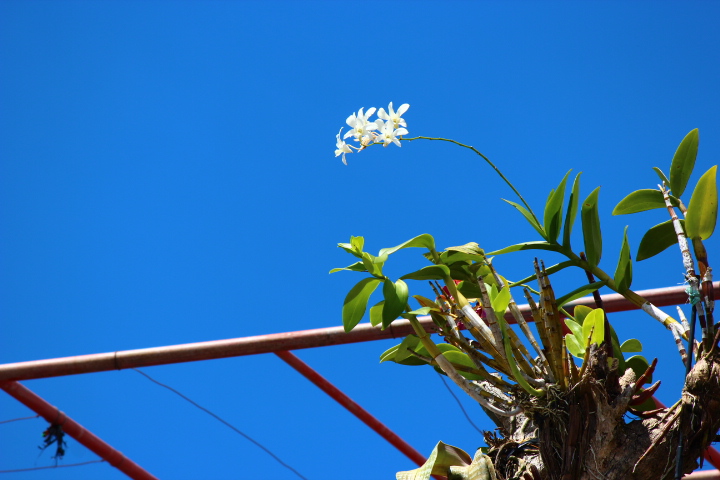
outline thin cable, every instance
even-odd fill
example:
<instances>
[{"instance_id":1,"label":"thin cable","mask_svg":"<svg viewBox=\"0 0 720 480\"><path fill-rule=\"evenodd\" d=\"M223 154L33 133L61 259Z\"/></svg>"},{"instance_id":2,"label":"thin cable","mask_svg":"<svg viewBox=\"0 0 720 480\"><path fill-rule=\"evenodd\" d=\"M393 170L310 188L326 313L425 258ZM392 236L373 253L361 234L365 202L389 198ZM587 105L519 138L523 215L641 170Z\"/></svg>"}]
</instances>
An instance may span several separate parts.
<instances>
[{"instance_id":1,"label":"thin cable","mask_svg":"<svg viewBox=\"0 0 720 480\"><path fill-rule=\"evenodd\" d=\"M61 468L82 466L95 463L104 463L106 460L101 459L79 463L72 464L60 465L49 466L28 468L23 469L5 470L0 470L0 474L10 473L14 473L39 470Z\"/></svg>"},{"instance_id":2,"label":"thin cable","mask_svg":"<svg viewBox=\"0 0 720 480\"><path fill-rule=\"evenodd\" d=\"M209 410L201 406L175 389L156 380L147 374L136 368L131 368L156 384L165 388L171 391L179 396L199 409L205 412L230 428L267 453L283 466L291 471L304 480L309 480L296 470L284 462L272 452L264 446L226 421Z\"/></svg>"},{"instance_id":3,"label":"thin cable","mask_svg":"<svg viewBox=\"0 0 720 480\"><path fill-rule=\"evenodd\" d=\"M17 418L8 420L0 421L0 424L3 424L18 421L33 419L38 418L41 416L39 414L34 416Z\"/></svg>"},{"instance_id":4,"label":"thin cable","mask_svg":"<svg viewBox=\"0 0 720 480\"><path fill-rule=\"evenodd\" d=\"M471 419L458 398L449 386L442 375L438 373L438 375L446 388L453 397L470 424L481 434L483 434L482 430L477 427Z\"/></svg>"}]
</instances>

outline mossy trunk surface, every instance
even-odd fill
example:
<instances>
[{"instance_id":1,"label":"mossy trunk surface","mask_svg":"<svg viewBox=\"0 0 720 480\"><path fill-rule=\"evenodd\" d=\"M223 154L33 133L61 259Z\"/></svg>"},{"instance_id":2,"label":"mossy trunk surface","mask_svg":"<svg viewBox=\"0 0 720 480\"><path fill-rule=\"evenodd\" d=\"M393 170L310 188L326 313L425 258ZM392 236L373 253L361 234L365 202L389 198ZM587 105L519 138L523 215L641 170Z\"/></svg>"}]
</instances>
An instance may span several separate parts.
<instances>
[{"instance_id":1,"label":"mossy trunk surface","mask_svg":"<svg viewBox=\"0 0 720 480\"><path fill-rule=\"evenodd\" d=\"M678 444L681 437L683 449L681 461L683 474L696 470L701 455L714 439L720 425L720 354L716 351L702 357L690 372L679 404L660 410L645 418L628 421L628 405L635 392L635 376L632 370L618 372L610 367L606 350L593 345L584 375L570 390L562 392L550 390L545 398L526 398L523 415L502 421L501 438L488 434L486 439L491 446L490 453L499 478L533 480L585 480L674 479Z\"/></svg>"}]
</instances>

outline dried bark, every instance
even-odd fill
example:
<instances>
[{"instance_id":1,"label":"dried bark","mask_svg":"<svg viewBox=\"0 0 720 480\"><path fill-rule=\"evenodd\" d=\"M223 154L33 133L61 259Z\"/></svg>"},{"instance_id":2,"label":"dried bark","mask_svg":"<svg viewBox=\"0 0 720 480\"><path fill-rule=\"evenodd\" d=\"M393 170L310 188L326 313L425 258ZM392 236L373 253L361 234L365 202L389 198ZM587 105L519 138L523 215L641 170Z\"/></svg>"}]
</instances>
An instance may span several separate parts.
<instances>
[{"instance_id":1,"label":"dried bark","mask_svg":"<svg viewBox=\"0 0 720 480\"><path fill-rule=\"evenodd\" d=\"M610 367L606 350L593 345L583 379L566 392L550 390L543 398L524 398L523 403L524 415L503 420L502 437L486 436L499 478L535 480L584 480L673 479L679 435L683 432L683 473L689 473L696 469L702 453L714 439L720 427L720 355L716 351L702 357L690 372L679 404L659 411L648 418L629 420L628 405L635 392L635 375L631 369L619 376L617 371Z\"/></svg>"}]
</instances>

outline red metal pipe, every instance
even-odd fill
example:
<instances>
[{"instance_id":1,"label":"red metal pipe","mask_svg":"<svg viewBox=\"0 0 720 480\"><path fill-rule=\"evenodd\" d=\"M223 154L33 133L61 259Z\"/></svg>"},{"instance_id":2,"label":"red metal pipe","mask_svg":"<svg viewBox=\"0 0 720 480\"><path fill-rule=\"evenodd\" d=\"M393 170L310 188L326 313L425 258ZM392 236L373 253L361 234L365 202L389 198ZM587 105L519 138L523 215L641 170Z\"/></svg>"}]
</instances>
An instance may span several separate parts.
<instances>
[{"instance_id":1,"label":"red metal pipe","mask_svg":"<svg viewBox=\"0 0 720 480\"><path fill-rule=\"evenodd\" d=\"M697 471L687 475L682 478L685 480L720 480L720 470L712 470L710 471Z\"/></svg>"},{"instance_id":2,"label":"red metal pipe","mask_svg":"<svg viewBox=\"0 0 720 480\"><path fill-rule=\"evenodd\" d=\"M344 407L419 466L421 466L427 461L425 457L371 414L304 362L291 352L287 351L279 351L274 353Z\"/></svg>"},{"instance_id":3,"label":"red metal pipe","mask_svg":"<svg viewBox=\"0 0 720 480\"><path fill-rule=\"evenodd\" d=\"M284 351L403 337L414 331L408 320L396 320L388 329L382 330L367 323L358 325L351 332L345 333L343 327L333 327L222 340L69 357L5 364L0 366L0 381L11 380L22 380L143 367ZM657 306L673 305L686 302L687 296L683 286L642 291L636 292ZM608 313L638 308L618 294L603 295L604 308ZM435 327L429 317L419 317L420 322L429 332ZM572 302L570 306L582 304L594 306L594 300L589 297ZM520 310L528 321L532 321L528 305L521 305ZM720 281L712 285L720 297ZM515 322L512 318L507 317L510 322Z\"/></svg>"},{"instance_id":4,"label":"red metal pipe","mask_svg":"<svg viewBox=\"0 0 720 480\"><path fill-rule=\"evenodd\" d=\"M96 454L129 477L135 480L158 480L157 478L126 457L120 452L105 442L61 411L18 382L12 381L8 382L0 382L0 388L35 412L42 416L48 423L60 425L65 433Z\"/></svg>"}]
</instances>

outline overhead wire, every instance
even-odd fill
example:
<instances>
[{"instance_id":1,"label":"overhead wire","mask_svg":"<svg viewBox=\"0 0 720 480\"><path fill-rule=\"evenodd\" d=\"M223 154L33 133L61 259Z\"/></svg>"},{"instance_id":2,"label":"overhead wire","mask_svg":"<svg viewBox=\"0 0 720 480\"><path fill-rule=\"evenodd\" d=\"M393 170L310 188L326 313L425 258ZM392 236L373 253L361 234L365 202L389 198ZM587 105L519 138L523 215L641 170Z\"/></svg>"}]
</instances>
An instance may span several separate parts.
<instances>
[{"instance_id":1,"label":"overhead wire","mask_svg":"<svg viewBox=\"0 0 720 480\"><path fill-rule=\"evenodd\" d=\"M0 421L0 424L4 424L17 421L27 420L39 418L41 416L38 414L36 415L27 417L23 417L6 420Z\"/></svg>"},{"instance_id":2,"label":"overhead wire","mask_svg":"<svg viewBox=\"0 0 720 480\"><path fill-rule=\"evenodd\" d=\"M436 372L444 385L453 398L454 398L462 412L470 424L481 434L483 433L481 429L477 427L470 417L459 399L452 390L445 380L442 374Z\"/></svg>"},{"instance_id":3,"label":"overhead wire","mask_svg":"<svg viewBox=\"0 0 720 480\"><path fill-rule=\"evenodd\" d=\"M160 382L144 372L136 368L131 368L133 370L146 377L146 378L154 383L167 389L179 396L197 408L203 411L233 430L264 451L274 459L281 465L291 471L300 478L304 480L309 480L292 467L281 460L280 458L267 448L222 418L206 408L198 404L189 398L173 388Z\"/></svg>"},{"instance_id":4,"label":"overhead wire","mask_svg":"<svg viewBox=\"0 0 720 480\"><path fill-rule=\"evenodd\" d=\"M61 465L61 464L49 466L37 467L28 468L20 469L4 470L0 470L0 474L25 472L30 471L49 469L62 468L82 466L90 464L99 463L105 463L105 460L101 459L89 461L78 463Z\"/></svg>"}]
</instances>

